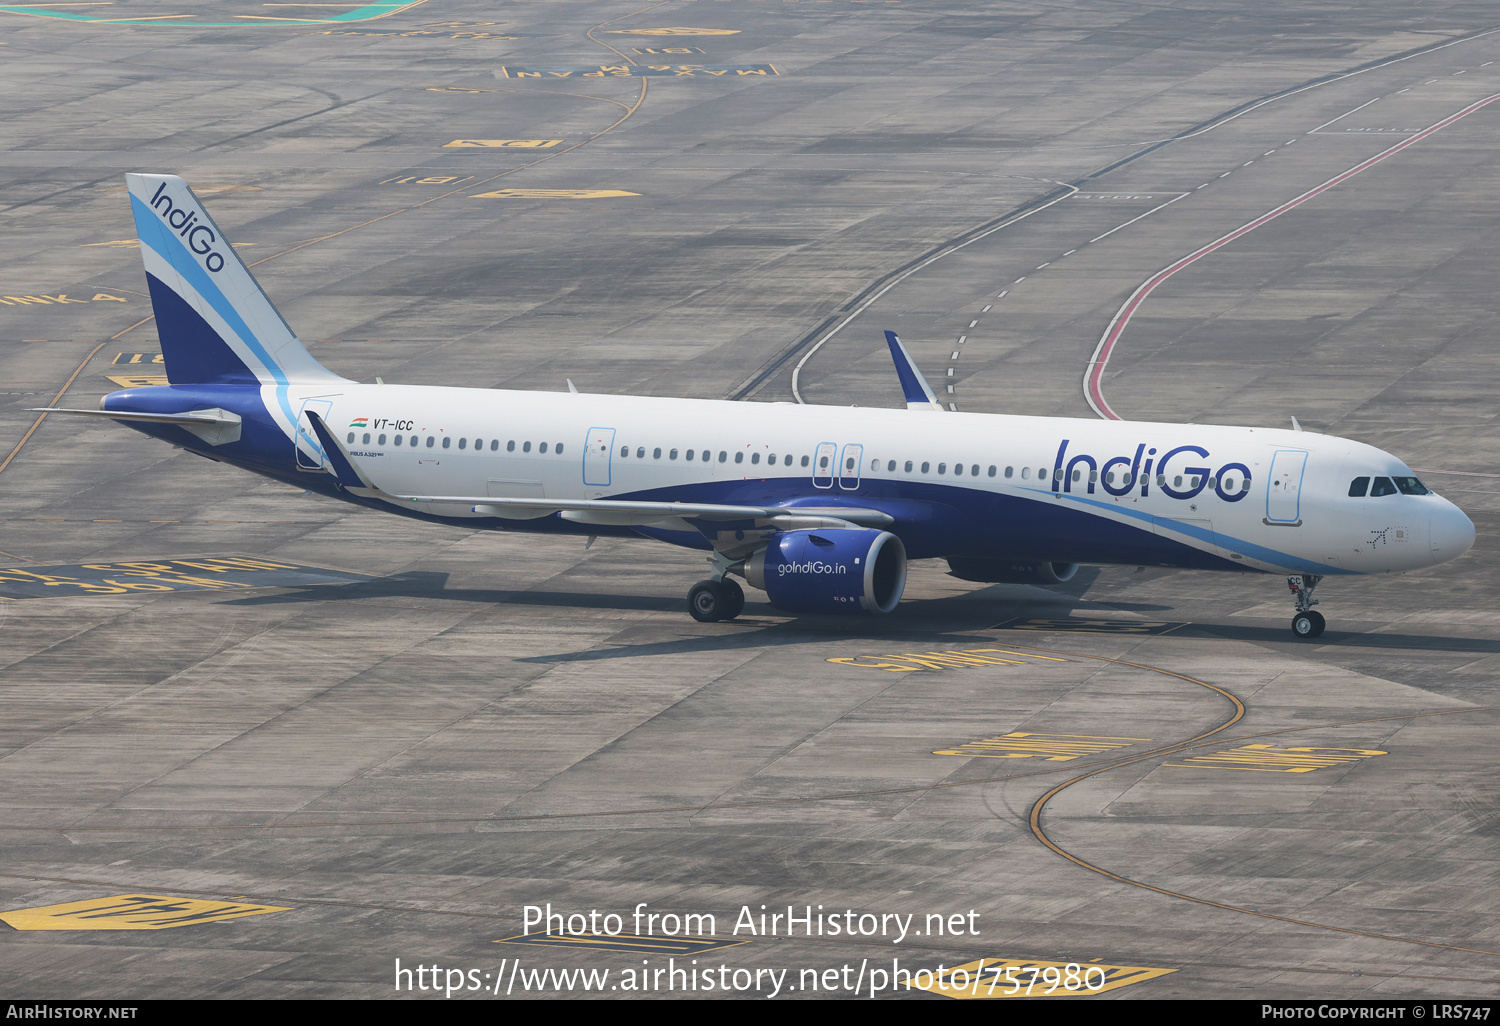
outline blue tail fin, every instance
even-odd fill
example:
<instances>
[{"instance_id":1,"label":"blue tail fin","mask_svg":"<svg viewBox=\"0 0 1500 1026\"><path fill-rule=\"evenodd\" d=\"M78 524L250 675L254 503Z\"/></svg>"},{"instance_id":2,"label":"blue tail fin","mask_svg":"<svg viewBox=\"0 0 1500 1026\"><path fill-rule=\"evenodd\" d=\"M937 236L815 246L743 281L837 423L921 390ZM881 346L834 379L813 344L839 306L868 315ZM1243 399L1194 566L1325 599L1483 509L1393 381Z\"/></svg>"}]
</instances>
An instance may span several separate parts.
<instances>
[{"instance_id":1,"label":"blue tail fin","mask_svg":"<svg viewBox=\"0 0 1500 1026\"><path fill-rule=\"evenodd\" d=\"M283 390L290 383L341 380L315 361L271 303L225 237L182 178L170 175L126 174L127 181L168 379L173 384L232 383L271 385Z\"/></svg>"}]
</instances>

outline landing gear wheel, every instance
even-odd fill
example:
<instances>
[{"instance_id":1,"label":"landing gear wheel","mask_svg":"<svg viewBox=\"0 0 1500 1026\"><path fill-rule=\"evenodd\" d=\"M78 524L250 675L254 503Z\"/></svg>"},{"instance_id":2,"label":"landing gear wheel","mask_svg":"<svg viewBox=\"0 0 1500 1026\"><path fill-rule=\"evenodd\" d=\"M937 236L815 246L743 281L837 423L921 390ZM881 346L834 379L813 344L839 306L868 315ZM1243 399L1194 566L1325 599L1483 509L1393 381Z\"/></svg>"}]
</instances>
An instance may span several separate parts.
<instances>
[{"instance_id":1,"label":"landing gear wheel","mask_svg":"<svg viewBox=\"0 0 1500 1026\"><path fill-rule=\"evenodd\" d=\"M689 591L687 600L688 610L693 618L700 622L715 622L726 618L733 605L731 594L722 582L706 580L697 583ZM741 604L744 599L741 592Z\"/></svg>"},{"instance_id":2,"label":"landing gear wheel","mask_svg":"<svg viewBox=\"0 0 1500 1026\"><path fill-rule=\"evenodd\" d=\"M742 588L735 582L725 577L720 583L728 599L722 619L729 620L736 618L743 610L745 603L745 597Z\"/></svg>"},{"instance_id":3,"label":"landing gear wheel","mask_svg":"<svg viewBox=\"0 0 1500 1026\"><path fill-rule=\"evenodd\" d=\"M1304 611L1296 614L1292 621L1292 632L1298 639L1312 639L1322 635L1326 627L1325 618L1319 613L1315 611Z\"/></svg>"}]
</instances>

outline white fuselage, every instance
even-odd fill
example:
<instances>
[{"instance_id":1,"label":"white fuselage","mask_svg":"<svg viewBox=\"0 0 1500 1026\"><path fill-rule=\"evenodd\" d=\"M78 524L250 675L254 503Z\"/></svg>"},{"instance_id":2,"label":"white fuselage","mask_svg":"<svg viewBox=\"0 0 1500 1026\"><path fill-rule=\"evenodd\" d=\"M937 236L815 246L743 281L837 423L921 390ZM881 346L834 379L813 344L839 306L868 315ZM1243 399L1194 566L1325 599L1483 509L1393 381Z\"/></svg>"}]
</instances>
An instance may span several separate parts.
<instances>
[{"instance_id":1,"label":"white fuselage","mask_svg":"<svg viewBox=\"0 0 1500 1026\"><path fill-rule=\"evenodd\" d=\"M1411 570L1452 559L1473 544L1473 526L1458 507L1433 493L1350 497L1354 478L1411 478L1413 472L1398 458L1363 443L1307 431L1152 423L417 386L348 384L291 390L292 407L317 411L379 488L392 494L595 500L621 497L736 502L794 499L808 503L885 508L904 499L939 505L965 519L971 553L976 535L1007 551L1019 532L1046 532L1051 521L1163 538L1247 569L1292 573L1366 574ZM424 507L459 521L483 517L470 506ZM1103 562L1089 537L1079 537L1080 562ZM1045 558L1073 558L1055 538ZM916 546L923 555L945 555L928 544ZM1133 548L1119 562L1141 561ZM314 467L317 453L298 453Z\"/></svg>"}]
</instances>

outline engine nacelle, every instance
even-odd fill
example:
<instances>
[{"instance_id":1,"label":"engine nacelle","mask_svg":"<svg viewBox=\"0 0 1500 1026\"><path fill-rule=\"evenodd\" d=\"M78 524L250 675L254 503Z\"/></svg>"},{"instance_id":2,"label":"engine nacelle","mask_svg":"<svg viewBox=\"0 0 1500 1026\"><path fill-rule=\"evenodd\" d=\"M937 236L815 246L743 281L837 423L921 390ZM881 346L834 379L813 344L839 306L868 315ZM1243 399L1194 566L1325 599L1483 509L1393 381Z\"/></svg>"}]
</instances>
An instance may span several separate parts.
<instances>
[{"instance_id":1,"label":"engine nacelle","mask_svg":"<svg viewBox=\"0 0 1500 1026\"><path fill-rule=\"evenodd\" d=\"M988 583L1012 583L1046 585L1063 583L1071 579L1078 570L1078 563L1046 562L1022 562L1007 560L961 557L948 557L951 575L963 580Z\"/></svg>"},{"instance_id":2,"label":"engine nacelle","mask_svg":"<svg viewBox=\"0 0 1500 1026\"><path fill-rule=\"evenodd\" d=\"M765 591L773 604L789 611L809 613L888 613L896 607L905 588L907 561L903 544L893 533L868 529L820 529L785 532L774 537L769 545L745 562L744 574L750 585Z\"/></svg>"}]
</instances>

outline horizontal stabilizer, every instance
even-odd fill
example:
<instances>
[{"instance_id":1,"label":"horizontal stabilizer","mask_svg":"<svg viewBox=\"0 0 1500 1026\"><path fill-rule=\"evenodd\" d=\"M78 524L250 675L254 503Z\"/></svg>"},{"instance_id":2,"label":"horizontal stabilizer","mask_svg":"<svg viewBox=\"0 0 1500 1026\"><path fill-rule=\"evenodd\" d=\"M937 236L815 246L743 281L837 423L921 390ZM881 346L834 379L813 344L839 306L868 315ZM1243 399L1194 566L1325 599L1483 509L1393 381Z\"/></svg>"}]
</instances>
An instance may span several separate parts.
<instances>
[{"instance_id":1,"label":"horizontal stabilizer","mask_svg":"<svg viewBox=\"0 0 1500 1026\"><path fill-rule=\"evenodd\" d=\"M125 412L106 410L86 410L62 408L35 408L28 412L58 413L103 418L117 421L159 423L181 426L214 446L238 441L241 436L242 420L238 414L218 408L203 409L174 414Z\"/></svg>"},{"instance_id":2,"label":"horizontal stabilizer","mask_svg":"<svg viewBox=\"0 0 1500 1026\"><path fill-rule=\"evenodd\" d=\"M909 410L943 411L943 407L930 386L918 370L914 361L894 331L886 330L885 335L890 350Z\"/></svg>"}]
</instances>

